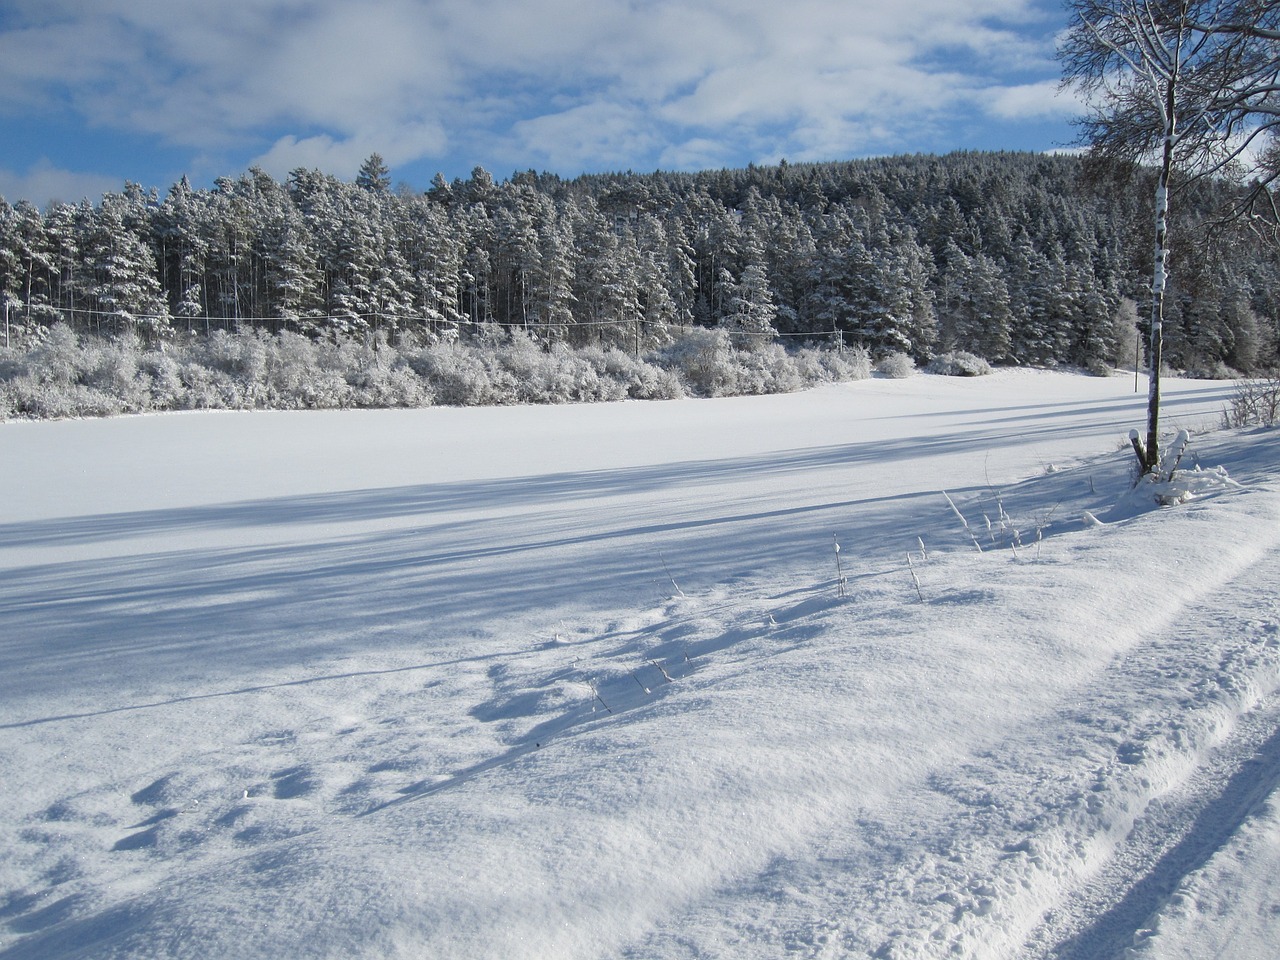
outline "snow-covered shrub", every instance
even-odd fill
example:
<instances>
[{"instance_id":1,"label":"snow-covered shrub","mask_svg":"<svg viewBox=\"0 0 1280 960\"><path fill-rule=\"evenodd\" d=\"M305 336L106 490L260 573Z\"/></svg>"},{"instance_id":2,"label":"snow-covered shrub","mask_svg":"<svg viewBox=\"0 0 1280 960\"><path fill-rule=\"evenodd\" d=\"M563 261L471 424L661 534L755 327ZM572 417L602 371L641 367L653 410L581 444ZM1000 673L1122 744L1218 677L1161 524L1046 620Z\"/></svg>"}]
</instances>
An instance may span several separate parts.
<instances>
[{"instance_id":1,"label":"snow-covered shrub","mask_svg":"<svg viewBox=\"0 0 1280 960\"><path fill-rule=\"evenodd\" d=\"M300 408L311 409L340 409L351 405L352 389L341 368L322 365L318 365L311 373L307 380L301 384L298 392L293 394L295 405Z\"/></svg>"},{"instance_id":2,"label":"snow-covered shrub","mask_svg":"<svg viewBox=\"0 0 1280 960\"><path fill-rule=\"evenodd\" d=\"M10 381L27 370L27 366L22 356L17 350L0 346L0 383Z\"/></svg>"},{"instance_id":3,"label":"snow-covered shrub","mask_svg":"<svg viewBox=\"0 0 1280 960\"><path fill-rule=\"evenodd\" d=\"M345 380L321 365L316 343L306 336L290 331L283 331L275 337L265 373L264 384L267 402L276 407L289 409L339 406L338 400L345 392ZM334 398L333 402L317 402L321 398Z\"/></svg>"},{"instance_id":4,"label":"snow-covered shrub","mask_svg":"<svg viewBox=\"0 0 1280 960\"><path fill-rule=\"evenodd\" d=\"M11 348L0 355L0 384L6 384L0 409L7 416L75 416L155 409L280 409L425 406L436 402L454 405L583 402L791 392L824 381L856 379L870 375L870 359L862 348L787 350L775 343L756 343L752 350L737 350L724 329L694 328L640 359L619 348L599 345L574 349L560 343L547 347L520 330L510 334L490 326L483 340L427 343L402 335L393 343L383 334L317 338L287 331L273 336L263 329L183 335L149 348L131 333L115 339L79 337L66 325L56 325L21 350Z\"/></svg>"},{"instance_id":5,"label":"snow-covered shrub","mask_svg":"<svg viewBox=\"0 0 1280 960\"><path fill-rule=\"evenodd\" d=\"M842 353L830 352L827 364L830 369L841 373L841 378L854 380L871 378L873 370L871 356L868 350L861 346L855 346L851 348L845 348Z\"/></svg>"},{"instance_id":6,"label":"snow-covered shrub","mask_svg":"<svg viewBox=\"0 0 1280 960\"><path fill-rule=\"evenodd\" d=\"M151 402L148 379L139 375L142 346L137 334L127 333L112 341L101 341L82 345L83 383L104 395L118 400L122 409L135 412L150 408Z\"/></svg>"},{"instance_id":7,"label":"snow-covered shrub","mask_svg":"<svg viewBox=\"0 0 1280 960\"><path fill-rule=\"evenodd\" d=\"M707 397L731 395L738 393L739 365L728 334L724 329L695 328L687 331L668 346L659 350L655 355L660 362L677 373L692 394Z\"/></svg>"},{"instance_id":8,"label":"snow-covered shrub","mask_svg":"<svg viewBox=\"0 0 1280 960\"><path fill-rule=\"evenodd\" d=\"M912 376L915 372L915 363L909 355L899 352L894 352L888 354L876 362L875 368L877 373L892 379L902 379Z\"/></svg>"},{"instance_id":9,"label":"snow-covered shrub","mask_svg":"<svg viewBox=\"0 0 1280 960\"><path fill-rule=\"evenodd\" d=\"M152 409L165 410L173 410L182 409L187 406L186 388L181 379L181 364L165 349L153 349L147 351L139 358L138 371L141 386L149 397L149 405Z\"/></svg>"},{"instance_id":10,"label":"snow-covered shrub","mask_svg":"<svg viewBox=\"0 0 1280 960\"><path fill-rule=\"evenodd\" d=\"M631 365L640 363L621 350L614 347L605 347L589 345L575 351L577 357L592 368L598 383L598 400L620 400L630 396L630 379L627 372Z\"/></svg>"},{"instance_id":11,"label":"snow-covered shrub","mask_svg":"<svg viewBox=\"0 0 1280 960\"><path fill-rule=\"evenodd\" d=\"M45 337L29 352L27 367L40 383L69 386L77 382L83 370L83 354L78 337L67 324L59 323L51 327Z\"/></svg>"},{"instance_id":12,"label":"snow-covered shrub","mask_svg":"<svg viewBox=\"0 0 1280 960\"><path fill-rule=\"evenodd\" d=\"M378 336L373 339L345 336L318 345L318 354L321 368L340 378L344 386L339 401L332 405L344 407L374 405L366 400L381 393L386 371L398 356L387 347L385 338Z\"/></svg>"},{"instance_id":13,"label":"snow-covered shrub","mask_svg":"<svg viewBox=\"0 0 1280 960\"><path fill-rule=\"evenodd\" d=\"M806 385L824 382L841 382L868 378L871 374L871 361L867 351L859 346L837 350L827 347L804 346L795 352L794 359L798 373Z\"/></svg>"},{"instance_id":14,"label":"snow-covered shrub","mask_svg":"<svg viewBox=\"0 0 1280 960\"><path fill-rule=\"evenodd\" d=\"M266 381L269 336L263 331L234 334L219 330L202 339L194 341L190 361L208 369L219 383L217 392L224 398L223 406L237 408L266 404L268 391ZM198 406L219 406L198 401ZM184 372L184 383L188 376Z\"/></svg>"},{"instance_id":15,"label":"snow-covered shrub","mask_svg":"<svg viewBox=\"0 0 1280 960\"><path fill-rule=\"evenodd\" d=\"M1228 380L1235 380L1241 378L1240 371L1233 369L1221 360L1217 360L1206 365L1197 365L1189 368L1183 373L1187 377L1193 379ZM1178 376L1178 373L1174 372L1169 376Z\"/></svg>"},{"instance_id":16,"label":"snow-covered shrub","mask_svg":"<svg viewBox=\"0 0 1280 960\"><path fill-rule=\"evenodd\" d=\"M125 412L121 401L98 390L79 383L70 384L47 382L30 375L24 375L10 382L6 388L7 398L4 404L16 415L39 419L62 419L66 418L108 416Z\"/></svg>"},{"instance_id":17,"label":"snow-covered shrub","mask_svg":"<svg viewBox=\"0 0 1280 960\"><path fill-rule=\"evenodd\" d=\"M684 390L677 375L672 371L635 357L616 347L587 346L580 349L577 354L592 366L609 392L600 399L674 399L684 396Z\"/></svg>"},{"instance_id":18,"label":"snow-covered shrub","mask_svg":"<svg viewBox=\"0 0 1280 960\"><path fill-rule=\"evenodd\" d=\"M1102 378L1108 378L1114 375L1116 369L1108 361L1096 357L1092 357L1087 360L1084 367L1085 371L1091 376Z\"/></svg>"},{"instance_id":19,"label":"snow-covered shrub","mask_svg":"<svg viewBox=\"0 0 1280 960\"><path fill-rule=\"evenodd\" d=\"M67 326L59 322L37 338L33 337L24 355L10 354L5 365L5 414L48 419L84 416L104 416L144 408L150 400L137 375L137 342L83 341Z\"/></svg>"},{"instance_id":20,"label":"snow-covered shrub","mask_svg":"<svg viewBox=\"0 0 1280 960\"><path fill-rule=\"evenodd\" d=\"M548 379L546 356L541 347L522 331L514 330L505 342L491 345L491 349L495 350L503 367L513 375L521 386L520 393L528 395L539 393L541 388L531 385Z\"/></svg>"},{"instance_id":21,"label":"snow-covered shrub","mask_svg":"<svg viewBox=\"0 0 1280 960\"><path fill-rule=\"evenodd\" d=\"M355 405L354 397L359 387L352 385L359 382L358 369L359 361L351 352L342 348L346 338L339 338L338 342L328 339L313 342L312 366L303 373L304 379L300 384L300 392L295 393L299 403L309 409L339 409Z\"/></svg>"},{"instance_id":22,"label":"snow-covered shrub","mask_svg":"<svg viewBox=\"0 0 1280 960\"><path fill-rule=\"evenodd\" d=\"M356 366L347 367L346 382L350 389L349 400L351 405L376 408L403 407L417 407L429 405L431 401L431 392L424 382L402 358L384 353L372 361Z\"/></svg>"},{"instance_id":23,"label":"snow-covered shrub","mask_svg":"<svg viewBox=\"0 0 1280 960\"><path fill-rule=\"evenodd\" d=\"M11 397L10 384L24 371L24 366L19 360L15 352L11 349L0 346L0 421L12 418L16 413Z\"/></svg>"},{"instance_id":24,"label":"snow-covered shrub","mask_svg":"<svg viewBox=\"0 0 1280 960\"><path fill-rule=\"evenodd\" d=\"M741 394L756 395L793 392L807 385L801 376L794 360L781 345L774 343L756 344L753 349L738 351L737 359L740 370L737 383L737 392Z\"/></svg>"},{"instance_id":25,"label":"snow-covered shrub","mask_svg":"<svg viewBox=\"0 0 1280 960\"><path fill-rule=\"evenodd\" d=\"M618 398L618 389L606 380L602 380L595 368L588 360L563 345L552 348L545 356L544 367L548 374L545 397L546 402L591 402Z\"/></svg>"},{"instance_id":26,"label":"snow-covered shrub","mask_svg":"<svg viewBox=\"0 0 1280 960\"><path fill-rule=\"evenodd\" d=\"M406 360L415 372L426 381L438 403L459 406L473 405L502 402L492 378L489 366L485 364L479 353L467 345L459 343L442 343L423 348L406 355Z\"/></svg>"},{"instance_id":27,"label":"snow-covered shrub","mask_svg":"<svg viewBox=\"0 0 1280 960\"><path fill-rule=\"evenodd\" d=\"M1268 378L1237 381L1235 390L1228 407L1224 412L1224 425L1231 427L1260 426L1273 427L1280 421L1280 375Z\"/></svg>"},{"instance_id":28,"label":"snow-covered shrub","mask_svg":"<svg viewBox=\"0 0 1280 960\"><path fill-rule=\"evenodd\" d=\"M691 394L702 396L724 396L792 392L820 382L860 379L870 376L870 356L861 348L848 348L842 353L823 348L805 348L791 353L777 343L758 344L751 350L735 350L727 333L721 329L694 328L666 347L652 354L651 359L678 374Z\"/></svg>"},{"instance_id":29,"label":"snow-covered shrub","mask_svg":"<svg viewBox=\"0 0 1280 960\"><path fill-rule=\"evenodd\" d=\"M226 371L208 366L197 360L189 360L181 365L179 374L184 390L185 406L190 409L241 409L252 405L244 401L234 376Z\"/></svg>"},{"instance_id":30,"label":"snow-covered shrub","mask_svg":"<svg viewBox=\"0 0 1280 960\"><path fill-rule=\"evenodd\" d=\"M645 362L637 368L635 375L626 381L627 396L632 399L649 400L664 400L684 398L687 394L679 376L673 371L661 368Z\"/></svg>"},{"instance_id":31,"label":"snow-covered shrub","mask_svg":"<svg viewBox=\"0 0 1280 960\"><path fill-rule=\"evenodd\" d=\"M951 351L934 358L925 368L927 373L939 375L963 377L985 376L991 373L991 366L986 360L974 354L963 351Z\"/></svg>"},{"instance_id":32,"label":"snow-covered shrub","mask_svg":"<svg viewBox=\"0 0 1280 960\"><path fill-rule=\"evenodd\" d=\"M671 397L683 395L678 378L673 374L653 364L632 357L617 347L588 346L575 350L563 344L556 344L545 350L522 333L515 333L508 344L498 349L495 355L515 381L518 401L535 403L589 402L636 398Z\"/></svg>"},{"instance_id":33,"label":"snow-covered shrub","mask_svg":"<svg viewBox=\"0 0 1280 960\"><path fill-rule=\"evenodd\" d=\"M33 402L32 395L45 387L32 375L23 373L7 378L0 387L0 406L3 410L5 418L16 416L40 416L34 409L38 404Z\"/></svg>"},{"instance_id":34,"label":"snow-covered shrub","mask_svg":"<svg viewBox=\"0 0 1280 960\"><path fill-rule=\"evenodd\" d=\"M599 376L590 364L562 345L546 351L539 343L522 331L513 330L506 342L490 348L494 357L512 383L514 390L513 400L523 403L559 403L597 399L600 392Z\"/></svg>"}]
</instances>

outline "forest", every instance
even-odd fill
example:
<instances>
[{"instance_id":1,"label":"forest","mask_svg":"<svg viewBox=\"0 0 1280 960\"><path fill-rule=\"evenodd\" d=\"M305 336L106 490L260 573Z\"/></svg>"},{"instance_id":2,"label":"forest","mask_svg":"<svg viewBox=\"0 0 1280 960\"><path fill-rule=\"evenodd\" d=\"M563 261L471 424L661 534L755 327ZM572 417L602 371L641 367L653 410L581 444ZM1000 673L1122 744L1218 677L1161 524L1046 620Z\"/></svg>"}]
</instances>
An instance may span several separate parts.
<instances>
[{"instance_id":1,"label":"forest","mask_svg":"<svg viewBox=\"0 0 1280 960\"><path fill-rule=\"evenodd\" d=\"M616 173L566 178L528 171L499 182L478 166L466 180L437 177L426 192L393 185L386 164L373 154L353 182L298 168L283 183L257 169L197 190L185 178L162 195L132 183L92 204L0 202L0 278L5 320L0 369L9 415L52 415L45 386L85 386L125 398L109 409L235 405L370 405L708 394L794 388L801 381L850 375L874 362L926 364L958 355L996 364L1105 370L1141 362L1143 319L1151 273L1152 172L1139 168L1099 175L1075 155L955 153L686 173ZM1165 303L1164 362L1172 370L1227 377L1269 370L1277 364L1280 260L1274 239L1220 221L1234 190L1226 182L1200 181L1182 187L1172 234L1171 287ZM268 372L284 367L296 384L268 389ZM533 389L526 382L537 376L588 380ZM66 367L101 362L116 351L107 371ZM379 369L377 389L354 382ZM332 387L315 388L325 369Z\"/></svg>"}]
</instances>

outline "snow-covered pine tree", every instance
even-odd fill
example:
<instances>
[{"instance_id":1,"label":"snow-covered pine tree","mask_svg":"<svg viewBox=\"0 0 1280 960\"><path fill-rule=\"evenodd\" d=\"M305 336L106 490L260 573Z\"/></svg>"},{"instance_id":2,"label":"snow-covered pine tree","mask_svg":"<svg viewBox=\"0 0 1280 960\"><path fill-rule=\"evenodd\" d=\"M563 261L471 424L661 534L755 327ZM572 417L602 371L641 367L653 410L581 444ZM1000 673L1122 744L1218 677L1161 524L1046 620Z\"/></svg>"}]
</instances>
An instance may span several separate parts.
<instances>
[{"instance_id":1,"label":"snow-covered pine tree","mask_svg":"<svg viewBox=\"0 0 1280 960\"><path fill-rule=\"evenodd\" d=\"M97 209L92 230L85 243L83 255L94 281L90 291L95 312L105 320L113 333L136 332L149 342L154 342L170 333L170 317L159 282L152 250L145 242L125 225L125 214L129 201L121 194L107 194Z\"/></svg>"},{"instance_id":2,"label":"snow-covered pine tree","mask_svg":"<svg viewBox=\"0 0 1280 960\"><path fill-rule=\"evenodd\" d=\"M390 171L380 154L375 152L370 155L362 164L357 174L355 182L358 187L364 190L376 193L389 193L391 184Z\"/></svg>"}]
</instances>

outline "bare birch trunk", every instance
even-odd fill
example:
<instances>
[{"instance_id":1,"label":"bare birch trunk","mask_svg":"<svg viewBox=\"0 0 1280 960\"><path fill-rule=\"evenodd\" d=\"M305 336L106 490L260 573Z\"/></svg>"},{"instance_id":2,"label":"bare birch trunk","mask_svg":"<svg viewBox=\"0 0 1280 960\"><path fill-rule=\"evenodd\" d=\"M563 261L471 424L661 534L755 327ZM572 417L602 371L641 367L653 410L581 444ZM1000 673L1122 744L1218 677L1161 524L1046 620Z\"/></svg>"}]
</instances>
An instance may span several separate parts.
<instances>
[{"instance_id":1,"label":"bare birch trunk","mask_svg":"<svg viewBox=\"0 0 1280 960\"><path fill-rule=\"evenodd\" d=\"M1168 223L1170 186L1177 133L1177 100L1181 54L1181 40L1172 60L1172 70L1165 80L1164 129L1162 157L1155 201L1155 244L1152 289L1152 306L1149 357L1148 427L1145 451L1139 451L1142 474L1156 469L1159 462L1159 416L1163 334L1163 311L1168 272Z\"/></svg>"},{"instance_id":2,"label":"bare birch trunk","mask_svg":"<svg viewBox=\"0 0 1280 960\"><path fill-rule=\"evenodd\" d=\"M1141 469L1144 474L1155 468L1159 461L1158 438L1163 332L1163 306L1167 286L1169 183L1171 160L1172 136L1166 137L1165 160L1159 176L1156 199L1156 231L1152 289L1152 308L1150 325L1148 423L1145 451L1140 452Z\"/></svg>"}]
</instances>

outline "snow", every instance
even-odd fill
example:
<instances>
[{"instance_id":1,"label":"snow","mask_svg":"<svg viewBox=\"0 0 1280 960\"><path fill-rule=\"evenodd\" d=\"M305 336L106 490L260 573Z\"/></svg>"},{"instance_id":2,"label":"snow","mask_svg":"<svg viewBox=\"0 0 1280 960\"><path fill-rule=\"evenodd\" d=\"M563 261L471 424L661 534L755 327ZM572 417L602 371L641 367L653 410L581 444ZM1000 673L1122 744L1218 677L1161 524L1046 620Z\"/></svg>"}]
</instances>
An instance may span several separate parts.
<instances>
[{"instance_id":1,"label":"snow","mask_svg":"<svg viewBox=\"0 0 1280 960\"><path fill-rule=\"evenodd\" d=\"M1230 384L1166 381L1163 422L1192 435L1174 491L1128 492L1133 453L1124 435L1146 412L1130 380L1004 370L989 377L874 379L784 396L529 408L190 414L0 425L0 656L0 958L283 957L1108 957L1270 956L1280 910L1280 600L1280 431L1218 432Z\"/></svg>"}]
</instances>

